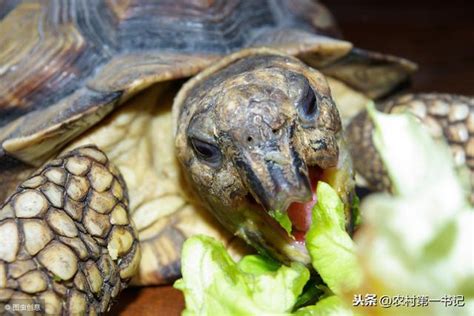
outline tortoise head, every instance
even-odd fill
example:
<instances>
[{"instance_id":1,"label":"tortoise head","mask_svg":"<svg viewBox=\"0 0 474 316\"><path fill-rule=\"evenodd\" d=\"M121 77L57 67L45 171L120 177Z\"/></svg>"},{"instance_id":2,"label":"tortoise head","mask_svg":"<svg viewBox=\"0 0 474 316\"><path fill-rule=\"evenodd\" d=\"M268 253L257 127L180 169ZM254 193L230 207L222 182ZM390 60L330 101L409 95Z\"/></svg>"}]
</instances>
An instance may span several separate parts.
<instances>
[{"instance_id":1,"label":"tortoise head","mask_svg":"<svg viewBox=\"0 0 474 316\"><path fill-rule=\"evenodd\" d=\"M301 237L308 228L307 218L311 217L305 204L312 202L315 181L325 178L326 182L335 182L335 170L341 169L340 140L341 122L328 85L323 75L294 58L272 52L260 51L246 51L230 56L188 82L175 99L174 112L177 155L192 186L210 211L228 228L256 248L282 261L293 260L308 262L308 257ZM288 234L271 215L276 212L287 212L293 223L293 234ZM344 188L344 192L351 190Z\"/></svg>"}]
</instances>

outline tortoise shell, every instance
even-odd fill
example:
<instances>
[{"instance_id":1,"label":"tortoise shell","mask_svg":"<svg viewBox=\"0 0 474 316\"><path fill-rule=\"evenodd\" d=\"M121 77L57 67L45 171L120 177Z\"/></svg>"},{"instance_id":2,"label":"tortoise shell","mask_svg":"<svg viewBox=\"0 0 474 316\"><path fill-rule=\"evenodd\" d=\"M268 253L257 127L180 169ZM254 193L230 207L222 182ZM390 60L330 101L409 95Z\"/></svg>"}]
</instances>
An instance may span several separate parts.
<instances>
[{"instance_id":1,"label":"tortoise shell","mask_svg":"<svg viewBox=\"0 0 474 316\"><path fill-rule=\"evenodd\" d=\"M416 66L406 60L356 49L348 42L339 39L338 29L329 11L318 2L307 0L250 1L240 0L180 0L147 1L141 0L107 1L29 2L8 1L0 3L0 43L0 162L0 202L7 198L30 173L81 135L138 92L156 83L192 76L232 52L251 47L269 47L298 57L307 63L373 97L382 95L407 78Z\"/></svg>"},{"instance_id":2,"label":"tortoise shell","mask_svg":"<svg viewBox=\"0 0 474 316\"><path fill-rule=\"evenodd\" d=\"M69 141L97 122L135 93L157 82L191 76L226 54L247 47L263 46L275 48L300 57L308 62L372 95L380 95L407 78L414 65L402 59L353 49L350 43L337 39L339 32L329 11L320 3L308 0L288 1L225 1L221 0L109 1L37 2L17 3L13 1L2 2L0 7L2 48L0 52L0 145L0 173L16 173L15 166L19 164L39 165ZM370 76L370 67L382 68L391 72L391 76Z\"/></svg>"}]
</instances>

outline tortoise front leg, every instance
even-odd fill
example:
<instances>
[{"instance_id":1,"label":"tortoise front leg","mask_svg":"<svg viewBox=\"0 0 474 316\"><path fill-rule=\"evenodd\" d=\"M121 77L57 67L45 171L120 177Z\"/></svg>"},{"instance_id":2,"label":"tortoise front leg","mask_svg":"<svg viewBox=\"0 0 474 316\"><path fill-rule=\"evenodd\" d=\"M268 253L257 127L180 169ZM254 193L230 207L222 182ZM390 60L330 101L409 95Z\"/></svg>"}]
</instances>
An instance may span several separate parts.
<instances>
[{"instance_id":1,"label":"tortoise front leg","mask_svg":"<svg viewBox=\"0 0 474 316\"><path fill-rule=\"evenodd\" d=\"M139 264L140 252L136 231L129 219L127 189L120 173L108 160L105 154L94 146L85 146L76 149L50 162L18 186L15 193L11 195L0 209L0 310L7 311L15 304L36 308L41 306L41 311L50 314L95 314L107 311L111 307L111 302L128 283Z\"/></svg>"},{"instance_id":2,"label":"tortoise front leg","mask_svg":"<svg viewBox=\"0 0 474 316\"><path fill-rule=\"evenodd\" d=\"M410 94L393 98L376 106L385 112L390 113L402 112L407 110L415 115L427 128L434 138L445 138L450 146L456 165L462 167L466 166L469 171L470 191L470 199L474 204L474 98L456 95L431 93L432 94ZM364 179L367 183L368 187L374 190L389 190L390 182L372 142L372 135L373 125L367 115L367 111L363 111L356 116L347 127L346 133L356 170Z\"/></svg>"}]
</instances>

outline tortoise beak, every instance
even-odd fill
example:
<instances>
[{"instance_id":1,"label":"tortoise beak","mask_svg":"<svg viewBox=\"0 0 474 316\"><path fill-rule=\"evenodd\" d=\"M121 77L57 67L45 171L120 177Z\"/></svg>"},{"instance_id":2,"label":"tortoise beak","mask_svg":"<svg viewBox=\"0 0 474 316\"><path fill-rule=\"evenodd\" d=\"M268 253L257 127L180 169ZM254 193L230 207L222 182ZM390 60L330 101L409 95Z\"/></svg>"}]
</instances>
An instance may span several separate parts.
<instances>
[{"instance_id":1,"label":"tortoise beak","mask_svg":"<svg viewBox=\"0 0 474 316\"><path fill-rule=\"evenodd\" d=\"M240 175L255 200L262 205L266 211L286 211L289 205L294 202L304 202L311 200L312 194L309 176L307 167L294 149L288 144L278 144L272 140L262 146L255 146L252 150L248 150L242 153L236 164Z\"/></svg>"}]
</instances>

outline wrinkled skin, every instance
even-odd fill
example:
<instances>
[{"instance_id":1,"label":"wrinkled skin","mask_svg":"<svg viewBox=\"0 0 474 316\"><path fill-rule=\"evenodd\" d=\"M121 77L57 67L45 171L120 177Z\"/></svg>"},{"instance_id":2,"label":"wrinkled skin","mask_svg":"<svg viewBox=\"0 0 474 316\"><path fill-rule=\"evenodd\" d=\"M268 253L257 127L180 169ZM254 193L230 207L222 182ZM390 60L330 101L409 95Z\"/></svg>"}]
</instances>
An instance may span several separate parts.
<instances>
[{"instance_id":1,"label":"wrinkled skin","mask_svg":"<svg viewBox=\"0 0 474 316\"><path fill-rule=\"evenodd\" d=\"M309 168L316 166L325 170L331 170L338 167L341 123L327 83L322 74L291 57L262 54L238 60L193 80L185 86L174 105L175 116L177 120L176 139L177 154L196 193L204 200L208 207L226 227L258 249L282 261L295 260L307 262L308 258L303 246L286 233L267 213L274 210L286 211L291 202L305 202L311 199L312 192L309 176Z\"/></svg>"}]
</instances>

